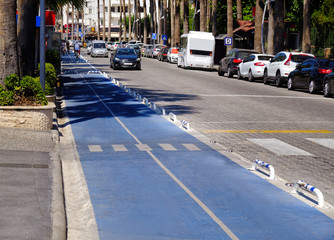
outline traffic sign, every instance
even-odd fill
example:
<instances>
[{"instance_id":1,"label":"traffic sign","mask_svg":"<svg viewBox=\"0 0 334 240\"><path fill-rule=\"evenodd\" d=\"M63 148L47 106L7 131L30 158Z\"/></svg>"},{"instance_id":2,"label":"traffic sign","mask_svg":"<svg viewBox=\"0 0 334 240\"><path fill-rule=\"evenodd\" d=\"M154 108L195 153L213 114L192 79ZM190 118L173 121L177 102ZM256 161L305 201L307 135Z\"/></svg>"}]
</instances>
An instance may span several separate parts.
<instances>
[{"instance_id":1,"label":"traffic sign","mask_svg":"<svg viewBox=\"0 0 334 240\"><path fill-rule=\"evenodd\" d=\"M152 33L152 39L155 40L156 38L156 33Z\"/></svg>"},{"instance_id":2,"label":"traffic sign","mask_svg":"<svg viewBox=\"0 0 334 240\"><path fill-rule=\"evenodd\" d=\"M167 41L168 40L168 36L166 35L162 35L162 39L163 41Z\"/></svg>"},{"instance_id":3,"label":"traffic sign","mask_svg":"<svg viewBox=\"0 0 334 240\"><path fill-rule=\"evenodd\" d=\"M224 40L224 45L228 46L226 45L232 45L233 41L233 38L231 37L225 37Z\"/></svg>"}]
</instances>

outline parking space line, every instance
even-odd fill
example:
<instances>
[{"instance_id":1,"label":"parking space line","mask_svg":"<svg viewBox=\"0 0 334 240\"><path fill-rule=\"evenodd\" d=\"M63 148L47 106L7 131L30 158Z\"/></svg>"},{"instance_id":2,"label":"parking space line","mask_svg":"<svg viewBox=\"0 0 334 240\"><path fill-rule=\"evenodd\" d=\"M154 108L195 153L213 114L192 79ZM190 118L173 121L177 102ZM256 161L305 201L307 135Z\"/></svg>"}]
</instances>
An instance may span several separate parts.
<instances>
[{"instance_id":1,"label":"parking space line","mask_svg":"<svg viewBox=\"0 0 334 240\"><path fill-rule=\"evenodd\" d=\"M326 147L332 149L334 149L334 139L332 138L305 138L308 140L318 144Z\"/></svg>"},{"instance_id":2,"label":"parking space line","mask_svg":"<svg viewBox=\"0 0 334 240\"><path fill-rule=\"evenodd\" d=\"M100 145L88 145L89 151L92 152L103 152L103 151Z\"/></svg>"},{"instance_id":3,"label":"parking space line","mask_svg":"<svg viewBox=\"0 0 334 240\"><path fill-rule=\"evenodd\" d=\"M146 144L136 144L136 147L141 151L152 151L152 149Z\"/></svg>"},{"instance_id":4,"label":"parking space line","mask_svg":"<svg viewBox=\"0 0 334 240\"><path fill-rule=\"evenodd\" d=\"M259 139L249 138L251 139L246 139L278 155L282 156L299 155L307 156L311 156L313 155L303 150L286 143L277 139Z\"/></svg>"},{"instance_id":5,"label":"parking space line","mask_svg":"<svg viewBox=\"0 0 334 240\"><path fill-rule=\"evenodd\" d=\"M158 145L166 151L176 151L176 147L175 149L171 144L160 144Z\"/></svg>"},{"instance_id":6,"label":"parking space line","mask_svg":"<svg viewBox=\"0 0 334 240\"><path fill-rule=\"evenodd\" d=\"M123 151L128 151L128 150L125 146L120 144L121 145L112 145L112 146L115 152L116 151L118 152Z\"/></svg>"},{"instance_id":7,"label":"parking space line","mask_svg":"<svg viewBox=\"0 0 334 240\"><path fill-rule=\"evenodd\" d=\"M182 144L187 150L192 151L199 151L202 149L199 149L196 145L192 144Z\"/></svg>"}]
</instances>

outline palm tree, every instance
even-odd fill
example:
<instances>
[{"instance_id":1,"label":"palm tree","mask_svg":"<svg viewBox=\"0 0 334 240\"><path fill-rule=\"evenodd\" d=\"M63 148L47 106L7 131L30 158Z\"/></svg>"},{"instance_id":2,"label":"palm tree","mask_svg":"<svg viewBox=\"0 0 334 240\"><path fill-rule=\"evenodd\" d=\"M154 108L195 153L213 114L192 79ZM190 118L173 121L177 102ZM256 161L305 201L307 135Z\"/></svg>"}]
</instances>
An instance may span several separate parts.
<instances>
[{"instance_id":1,"label":"palm tree","mask_svg":"<svg viewBox=\"0 0 334 240\"><path fill-rule=\"evenodd\" d=\"M204 0L200 0L200 31L206 31L206 1Z\"/></svg>"},{"instance_id":2,"label":"palm tree","mask_svg":"<svg viewBox=\"0 0 334 240\"><path fill-rule=\"evenodd\" d=\"M242 0L237 0L237 18L238 20L242 20Z\"/></svg>"},{"instance_id":3,"label":"palm tree","mask_svg":"<svg viewBox=\"0 0 334 240\"><path fill-rule=\"evenodd\" d=\"M111 41L111 0L109 0L108 11L108 41Z\"/></svg>"},{"instance_id":4,"label":"palm tree","mask_svg":"<svg viewBox=\"0 0 334 240\"><path fill-rule=\"evenodd\" d=\"M217 0L212 0L212 33L215 37L217 34Z\"/></svg>"},{"instance_id":5,"label":"palm tree","mask_svg":"<svg viewBox=\"0 0 334 240\"><path fill-rule=\"evenodd\" d=\"M97 29L98 27L97 32L97 40L100 40L100 0L97 0L97 6L98 14L97 18L98 16L97 23L98 21L97 25Z\"/></svg>"},{"instance_id":6,"label":"palm tree","mask_svg":"<svg viewBox=\"0 0 334 240\"><path fill-rule=\"evenodd\" d=\"M143 39L144 37L143 43L147 44L147 36L148 32L147 27L147 20L146 1L143 1L143 5L144 17L144 24L143 29L144 27L143 34Z\"/></svg>"},{"instance_id":7,"label":"palm tree","mask_svg":"<svg viewBox=\"0 0 334 240\"><path fill-rule=\"evenodd\" d=\"M309 9L310 0L304 0L303 11L303 34L302 47L302 51L308 53L312 52L311 51L311 38L310 25L311 21L310 16L310 7Z\"/></svg>"},{"instance_id":8,"label":"palm tree","mask_svg":"<svg viewBox=\"0 0 334 240\"><path fill-rule=\"evenodd\" d=\"M122 17L123 11L122 4L122 0L120 0L120 18L119 33L119 42L123 41L122 40L122 34L123 22Z\"/></svg>"},{"instance_id":9,"label":"palm tree","mask_svg":"<svg viewBox=\"0 0 334 240\"><path fill-rule=\"evenodd\" d=\"M227 36L229 37L233 37L233 13L232 4L232 0L227 0ZM227 46L227 52L229 52L233 47L233 42L232 40L232 45Z\"/></svg>"},{"instance_id":10,"label":"palm tree","mask_svg":"<svg viewBox=\"0 0 334 240\"><path fill-rule=\"evenodd\" d=\"M123 12L123 28L124 26L123 33L123 38L125 42L126 39L126 23L125 25L126 21L126 9L125 0L122 0Z\"/></svg>"},{"instance_id":11,"label":"palm tree","mask_svg":"<svg viewBox=\"0 0 334 240\"><path fill-rule=\"evenodd\" d=\"M18 57L17 50L17 42L16 19L16 0L6 1L2 0L0 3L0 35L1 33L0 40L0 65L1 63L0 72L0 84L4 86L4 78L12 73L17 74L19 73Z\"/></svg>"},{"instance_id":12,"label":"palm tree","mask_svg":"<svg viewBox=\"0 0 334 240\"><path fill-rule=\"evenodd\" d=\"M262 23L263 11L263 7L262 9L263 4L262 0L256 0L256 6L255 21L255 25L254 42L254 49L258 51L258 52L262 52L261 32L262 28Z\"/></svg>"},{"instance_id":13,"label":"palm tree","mask_svg":"<svg viewBox=\"0 0 334 240\"><path fill-rule=\"evenodd\" d=\"M276 0L275 3L275 7L274 12L275 16L274 29L274 52L275 54L283 50L284 50L284 5L284 0Z\"/></svg>"},{"instance_id":14,"label":"palm tree","mask_svg":"<svg viewBox=\"0 0 334 240\"><path fill-rule=\"evenodd\" d=\"M169 0L170 4L170 14L171 18L170 16L171 21L170 25L171 31L171 39L170 37L171 42L170 42L172 47L176 46L175 45L175 15L174 4L174 0Z\"/></svg>"},{"instance_id":15,"label":"palm tree","mask_svg":"<svg viewBox=\"0 0 334 240\"><path fill-rule=\"evenodd\" d=\"M103 0L103 7L102 5L103 9L103 38L102 38L104 42L105 40L105 32L106 34L105 27L105 19L106 21L105 12L105 0Z\"/></svg>"},{"instance_id":16,"label":"palm tree","mask_svg":"<svg viewBox=\"0 0 334 240\"><path fill-rule=\"evenodd\" d=\"M175 39L174 46L178 47L180 44L180 0L175 0L175 27L174 32L175 30L174 37L174 41Z\"/></svg>"},{"instance_id":17,"label":"palm tree","mask_svg":"<svg viewBox=\"0 0 334 240\"><path fill-rule=\"evenodd\" d=\"M274 10L273 3L271 2L268 3L269 7L269 13L268 30L268 48L267 50L268 54L274 54L274 20L275 22L274 15Z\"/></svg>"},{"instance_id":18,"label":"palm tree","mask_svg":"<svg viewBox=\"0 0 334 240\"><path fill-rule=\"evenodd\" d=\"M130 0L128 0L128 16L129 22L128 20L129 28L128 30L129 34L129 39L132 39L131 34L132 29L131 26L131 5ZM135 0L134 1L135 3Z\"/></svg>"},{"instance_id":19,"label":"palm tree","mask_svg":"<svg viewBox=\"0 0 334 240\"><path fill-rule=\"evenodd\" d=\"M189 32L189 0L184 0L184 9L183 24L183 33L185 34Z\"/></svg>"}]
</instances>

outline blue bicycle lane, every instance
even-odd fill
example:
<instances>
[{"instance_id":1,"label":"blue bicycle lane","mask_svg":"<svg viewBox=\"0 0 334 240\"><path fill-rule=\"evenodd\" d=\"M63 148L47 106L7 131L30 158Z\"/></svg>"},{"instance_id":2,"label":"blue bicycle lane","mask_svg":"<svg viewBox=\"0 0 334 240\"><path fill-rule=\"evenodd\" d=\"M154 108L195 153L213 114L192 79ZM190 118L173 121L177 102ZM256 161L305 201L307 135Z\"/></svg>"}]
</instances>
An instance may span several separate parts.
<instances>
[{"instance_id":1,"label":"blue bicycle lane","mask_svg":"<svg viewBox=\"0 0 334 240\"><path fill-rule=\"evenodd\" d=\"M223 155L217 152L140 103L116 86L109 79L97 74L70 74L63 77L66 108L89 191L101 239L131 240L186 239L217 240L225 239L334 239L334 221L328 217L238 165Z\"/></svg>"}]
</instances>

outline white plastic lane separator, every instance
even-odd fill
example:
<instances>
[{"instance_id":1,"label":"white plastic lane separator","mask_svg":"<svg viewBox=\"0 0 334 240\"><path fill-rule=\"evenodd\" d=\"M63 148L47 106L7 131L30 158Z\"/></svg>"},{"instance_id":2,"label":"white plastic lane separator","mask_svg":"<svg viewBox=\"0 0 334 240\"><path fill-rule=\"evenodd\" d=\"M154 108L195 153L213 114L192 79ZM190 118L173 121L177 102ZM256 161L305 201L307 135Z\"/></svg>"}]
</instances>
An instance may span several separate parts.
<instances>
[{"instance_id":1,"label":"white plastic lane separator","mask_svg":"<svg viewBox=\"0 0 334 240\"><path fill-rule=\"evenodd\" d=\"M324 206L324 198L322 192L317 188L301 180L298 180L293 186L293 191L292 189L291 193L297 193L300 188L310 192L316 195L318 199L318 206L319 208L323 208Z\"/></svg>"},{"instance_id":2,"label":"white plastic lane separator","mask_svg":"<svg viewBox=\"0 0 334 240\"><path fill-rule=\"evenodd\" d=\"M166 113L165 109L161 107L160 109L161 115L165 116L166 114Z\"/></svg>"},{"instance_id":3,"label":"white plastic lane separator","mask_svg":"<svg viewBox=\"0 0 334 240\"><path fill-rule=\"evenodd\" d=\"M182 120L181 123L182 127L188 131L190 130L190 126L189 122L185 121L187 120Z\"/></svg>"},{"instance_id":4,"label":"white plastic lane separator","mask_svg":"<svg viewBox=\"0 0 334 240\"><path fill-rule=\"evenodd\" d=\"M286 143L277 139L256 139L252 138L248 140L278 155L283 156L298 155L309 156L313 156L313 155L303 150Z\"/></svg>"},{"instance_id":5,"label":"white plastic lane separator","mask_svg":"<svg viewBox=\"0 0 334 240\"><path fill-rule=\"evenodd\" d=\"M257 159L252 163L252 167L248 169L252 171L253 171L257 170L257 166L260 166L264 168L268 168L270 172L270 174L269 178L266 178L270 180L275 180L275 171L273 166L265 162L261 161L258 159Z\"/></svg>"},{"instance_id":6,"label":"white plastic lane separator","mask_svg":"<svg viewBox=\"0 0 334 240\"><path fill-rule=\"evenodd\" d=\"M148 99L145 97L143 99L143 103L146 105L150 104L149 103Z\"/></svg>"},{"instance_id":7,"label":"white plastic lane separator","mask_svg":"<svg viewBox=\"0 0 334 240\"><path fill-rule=\"evenodd\" d=\"M170 111L169 116L170 120L174 122L178 121L177 120L177 119L176 115L171 112Z\"/></svg>"},{"instance_id":8,"label":"white plastic lane separator","mask_svg":"<svg viewBox=\"0 0 334 240\"><path fill-rule=\"evenodd\" d=\"M142 97L139 93L137 96L137 100L140 102L142 102Z\"/></svg>"},{"instance_id":9,"label":"white plastic lane separator","mask_svg":"<svg viewBox=\"0 0 334 240\"><path fill-rule=\"evenodd\" d=\"M305 138L308 140L321 145L331 149L334 149L334 139L332 138Z\"/></svg>"},{"instance_id":10,"label":"white plastic lane separator","mask_svg":"<svg viewBox=\"0 0 334 240\"><path fill-rule=\"evenodd\" d=\"M152 103L151 101L150 106L153 110L156 110L157 108L155 103L153 101Z\"/></svg>"},{"instance_id":11,"label":"white plastic lane separator","mask_svg":"<svg viewBox=\"0 0 334 240\"><path fill-rule=\"evenodd\" d=\"M147 149L147 154L152 158L161 169L165 171L166 174L172 179L187 193L189 197L195 201L206 213L232 240L239 240L239 238L225 225L223 221L218 218L196 195L185 185L164 165L152 151L148 150ZM107 110L114 118L124 129L137 143L138 144L143 144L125 125L100 97L96 92L92 86L85 79L85 82L90 88L94 93L95 95L99 100L105 107Z\"/></svg>"}]
</instances>

